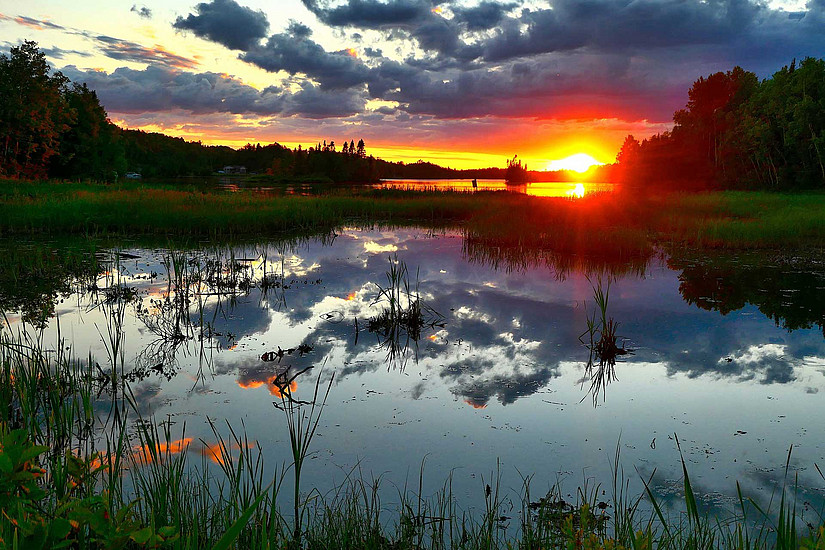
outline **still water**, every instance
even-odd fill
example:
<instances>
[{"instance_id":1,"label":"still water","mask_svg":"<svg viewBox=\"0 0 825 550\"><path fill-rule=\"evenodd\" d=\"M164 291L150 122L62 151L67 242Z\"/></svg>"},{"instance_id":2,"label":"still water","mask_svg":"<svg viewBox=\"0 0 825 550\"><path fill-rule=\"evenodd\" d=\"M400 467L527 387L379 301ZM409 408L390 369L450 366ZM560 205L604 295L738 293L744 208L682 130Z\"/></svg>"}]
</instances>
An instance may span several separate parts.
<instances>
[{"instance_id":1,"label":"still water","mask_svg":"<svg viewBox=\"0 0 825 550\"><path fill-rule=\"evenodd\" d=\"M299 195L321 195L333 192L352 191L366 188L387 189L397 189L417 191L433 191L468 192L491 191L516 193L539 197L558 197L581 198L594 193L609 192L613 190L615 184L591 182L534 182L519 184L508 184L504 179L480 179L476 180L468 179L432 179L426 180L404 179L385 179L373 184L316 184L312 183L269 185L254 181L250 182L238 177L222 177L212 183L220 188L231 192L248 191L257 191L272 194Z\"/></svg>"},{"instance_id":2,"label":"still water","mask_svg":"<svg viewBox=\"0 0 825 550\"><path fill-rule=\"evenodd\" d=\"M564 197L581 198L588 194L612 191L614 185L609 183L579 182L534 182L518 184L508 184L504 179L481 179L477 180L465 179L413 180L405 179L388 179L383 181L375 187L390 189L426 190L468 192L487 191L505 191L524 194L537 197Z\"/></svg>"},{"instance_id":3,"label":"still water","mask_svg":"<svg viewBox=\"0 0 825 550\"><path fill-rule=\"evenodd\" d=\"M417 484L419 468L425 463L424 493L435 491L451 475L455 496L468 507L483 500L483 486L499 468L504 489L518 493L522 475L532 475L536 493L559 481L570 492L585 483L610 485L612 459L618 446L626 474L641 493L640 476L652 477L652 488L666 502L680 500L681 468L674 435L680 439L695 490L709 509L735 503L737 479L747 494L764 503L781 484L789 446L794 446L791 462L806 500L821 504L823 483L814 466L825 464L824 343L825 268L762 257L659 256L634 264L596 265L573 258L540 261L491 261L495 251L474 249L459 233L434 234L418 229L385 230L344 229L329 237L288 245L266 244L177 252L128 246L101 256L100 273L81 284L63 284L27 300L4 299L6 331L42 332L42 342L56 344L60 335L79 358L91 353L104 370L112 361L112 325L141 415L173 420L173 435L189 438L189 452L207 455L215 440L207 420L242 426L273 467L290 459L284 415L274 405L286 391L299 400L311 400L316 379L333 383L313 447L316 453L304 470L306 486L327 489L343 481L353 468L396 485ZM410 285L426 306L421 333L389 338L369 324L386 306L378 299L392 261L408 267ZM627 350L603 384L593 389L593 371L588 371L587 320L594 312L594 289L609 290L608 311Z\"/></svg>"}]
</instances>

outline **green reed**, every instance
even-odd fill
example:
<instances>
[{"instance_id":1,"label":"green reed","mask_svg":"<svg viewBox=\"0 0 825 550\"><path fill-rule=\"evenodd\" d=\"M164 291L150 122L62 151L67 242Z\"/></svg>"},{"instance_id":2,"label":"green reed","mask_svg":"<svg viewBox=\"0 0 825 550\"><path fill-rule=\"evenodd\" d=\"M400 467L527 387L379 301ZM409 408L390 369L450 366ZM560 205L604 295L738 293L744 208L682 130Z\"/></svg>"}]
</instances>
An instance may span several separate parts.
<instances>
[{"instance_id":1,"label":"green reed","mask_svg":"<svg viewBox=\"0 0 825 550\"><path fill-rule=\"evenodd\" d=\"M86 236L145 235L232 239L248 236L328 232L347 224L365 226L376 224L461 229L468 237L504 248L523 247L629 260L650 255L655 245L730 248L808 247L825 245L824 193L727 192L648 194L635 190L593 194L577 200L533 197L509 193L461 193L445 191L413 191L349 187L314 196L288 196L259 193L231 193L188 186L145 184L103 185L0 181L0 235L73 234Z\"/></svg>"}]
</instances>

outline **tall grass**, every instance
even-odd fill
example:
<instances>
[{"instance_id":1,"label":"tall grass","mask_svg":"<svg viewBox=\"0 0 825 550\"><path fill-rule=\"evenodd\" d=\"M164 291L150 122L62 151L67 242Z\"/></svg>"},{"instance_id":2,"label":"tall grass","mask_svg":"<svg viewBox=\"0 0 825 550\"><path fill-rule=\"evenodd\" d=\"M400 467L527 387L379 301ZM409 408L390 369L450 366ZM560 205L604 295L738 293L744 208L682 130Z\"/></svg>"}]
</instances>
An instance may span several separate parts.
<instances>
[{"instance_id":1,"label":"tall grass","mask_svg":"<svg viewBox=\"0 0 825 550\"><path fill-rule=\"evenodd\" d=\"M504 247L544 248L562 252L628 259L648 255L655 244L740 248L825 245L825 195L746 192L641 195L597 193L580 199L530 197L511 193L465 193L362 188L334 191L316 196L288 196L259 193L230 193L184 186L136 184L106 185L0 181L0 235L38 234L123 235L169 235L219 238L330 231L345 224L382 224L464 228L468 237Z\"/></svg>"}]
</instances>

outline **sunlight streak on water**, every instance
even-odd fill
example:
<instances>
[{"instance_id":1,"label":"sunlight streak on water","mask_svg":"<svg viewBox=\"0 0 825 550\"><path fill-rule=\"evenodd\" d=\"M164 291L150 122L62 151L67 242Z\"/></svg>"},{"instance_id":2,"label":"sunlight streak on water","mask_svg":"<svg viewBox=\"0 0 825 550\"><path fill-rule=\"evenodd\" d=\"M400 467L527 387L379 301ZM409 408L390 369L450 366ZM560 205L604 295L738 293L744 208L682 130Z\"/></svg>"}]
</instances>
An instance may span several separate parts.
<instances>
[{"instance_id":1,"label":"sunlight streak on water","mask_svg":"<svg viewBox=\"0 0 825 550\"><path fill-rule=\"evenodd\" d=\"M581 198L588 194L613 191L615 185L608 183L584 182L534 182L516 185L508 184L503 180L477 180L477 185L473 187L473 180L445 180L383 180L377 186L378 188L429 191L448 191L469 192L490 191L519 193L537 197L554 197Z\"/></svg>"}]
</instances>

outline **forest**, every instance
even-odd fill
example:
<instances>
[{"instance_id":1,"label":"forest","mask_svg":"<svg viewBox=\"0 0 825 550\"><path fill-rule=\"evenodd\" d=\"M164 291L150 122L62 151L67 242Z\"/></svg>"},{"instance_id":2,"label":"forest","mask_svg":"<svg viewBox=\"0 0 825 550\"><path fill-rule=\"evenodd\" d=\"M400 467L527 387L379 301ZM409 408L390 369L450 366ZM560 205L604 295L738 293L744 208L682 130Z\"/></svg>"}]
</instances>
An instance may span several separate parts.
<instances>
[{"instance_id":1,"label":"forest","mask_svg":"<svg viewBox=\"0 0 825 550\"><path fill-rule=\"evenodd\" d=\"M806 58L797 64L795 60L762 82L754 74L739 67L696 80L689 91L687 106L675 113L673 129L640 142L631 135L626 138L617 158L619 177L625 183L642 186L687 189L755 189L774 190L815 189L825 187L825 59Z\"/></svg>"},{"instance_id":2,"label":"forest","mask_svg":"<svg viewBox=\"0 0 825 550\"><path fill-rule=\"evenodd\" d=\"M131 171L145 178L160 178L213 175L226 166L244 166L248 173L270 176L273 181L367 182L385 178L427 179L436 178L506 178L508 168L452 169L421 160L415 163L389 162L369 155L363 139L343 138L340 148L332 138L306 148L291 149L279 144L248 144L237 149L207 145L161 134L121 128L111 123L94 90L73 82L51 68L35 42L27 41L0 58L0 177L32 179L43 178L114 181ZM674 114L672 130L639 141L630 134L625 140L614 164L598 167L583 176L577 173L525 171L522 178L529 181L586 179L663 189L758 189L777 190L825 187L825 59L804 58L798 65L795 61L761 82L755 74L739 67L697 79L688 93L688 105Z\"/></svg>"}]
</instances>

